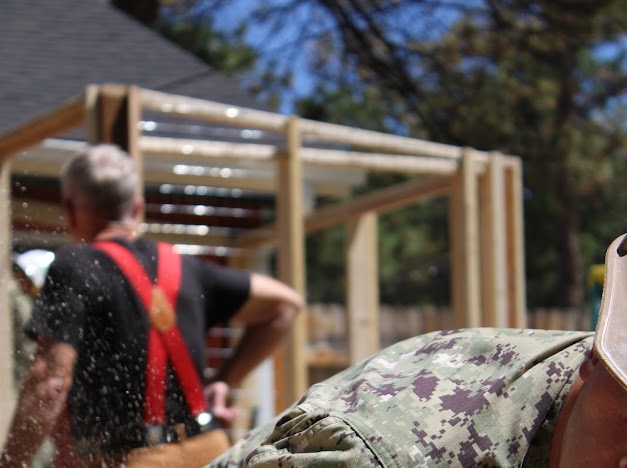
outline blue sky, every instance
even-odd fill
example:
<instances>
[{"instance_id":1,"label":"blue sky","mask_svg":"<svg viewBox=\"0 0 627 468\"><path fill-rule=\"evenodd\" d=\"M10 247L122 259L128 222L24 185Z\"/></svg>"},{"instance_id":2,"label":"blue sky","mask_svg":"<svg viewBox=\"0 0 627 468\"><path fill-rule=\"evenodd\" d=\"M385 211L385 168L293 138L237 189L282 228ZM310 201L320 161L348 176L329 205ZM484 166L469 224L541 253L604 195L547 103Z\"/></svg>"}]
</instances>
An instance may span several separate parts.
<instances>
[{"instance_id":1,"label":"blue sky","mask_svg":"<svg viewBox=\"0 0 627 468\"><path fill-rule=\"evenodd\" d=\"M264 61L271 57L276 57L281 51L292 50L289 46L294 44L300 32L299 27L302 21L308 21L309 9L305 2L299 7L297 13L301 16L288 23L282 22L280 28L273 28L268 24L261 24L257 22L249 21L249 12L254 8L267 3L262 0L228 0L220 10L219 20L215 20L215 16L213 12L209 15L214 18L213 26L228 33L232 30L234 26L246 21L247 31L246 40L254 49L259 51L261 61L260 68L264 65ZM283 100L280 111L287 114L293 112L293 101L309 93L313 87L313 81L307 69L307 52L302 50L297 53L292 53L288 60L283 62L283 66L288 66L292 69L294 81L292 91L281 96ZM277 5L285 3L281 0L271 0L272 4ZM198 3L199 9L198 13L202 14L202 3Z\"/></svg>"},{"instance_id":2,"label":"blue sky","mask_svg":"<svg viewBox=\"0 0 627 468\"><path fill-rule=\"evenodd\" d=\"M283 102L279 110L284 113L292 113L294 100L310 93L313 89L314 81L308 66L308 45L299 50L292 46L296 43L303 43L301 35L309 32L312 36L329 27L329 23L321 9L312 7L310 2L304 1L298 3L298 7L292 12L294 16L291 21L286 21L284 16L280 16L280 22L275 28L268 22L262 24L251 20L250 12L264 6L274 8L294 2L290 0L229 0L223 2L220 14L216 16L213 9L207 13L214 26L228 33L232 31L235 26L245 22L247 29L246 39L253 48L259 51L261 62L259 66L262 70L269 59L280 57L277 66L288 67L292 70L293 76L292 89L282 94ZM407 2L403 7L403 19L390 15L388 22L396 28L406 28L405 33L419 31L418 35L435 39L459 17L460 0L440 0L442 1L424 4L429 6L417 6ZM605 44L598 47L596 53L608 59L627 49L627 37L619 44ZM481 0L467 0L461 3L466 7L481 8L485 3ZM197 14L203 15L203 1L197 3Z\"/></svg>"},{"instance_id":3,"label":"blue sky","mask_svg":"<svg viewBox=\"0 0 627 468\"><path fill-rule=\"evenodd\" d=\"M246 39L252 47L260 52L260 68L263 69L269 59L278 57L282 58L276 66L289 67L293 74L293 89L282 94L283 101L280 111L286 113L292 112L294 100L311 93L314 83L308 64L309 57L308 50L313 44L303 40L302 35L309 34L311 38L318 37L321 31L329 30L333 25L323 8L311 6L313 2L303 1L297 3L298 7L292 10L294 17L288 22L282 15L274 28L269 21L263 24L251 20L251 11L264 7L275 8L295 3L291 0L229 0L224 2L219 15L215 16L215 2L209 2L211 10L207 14L212 20L215 27L228 33L237 25L245 22L247 29ZM388 31L398 29L399 37L416 34L424 38L437 39L460 15L460 0L439 0L441 1L422 4L415 4L408 2L391 9L387 21L391 26ZM466 7L482 7L483 0L465 0L462 4ZM203 1L197 3L198 8L196 13L203 15ZM300 50L292 46L296 43L306 45ZM403 14L399 17L398 12L402 8Z\"/></svg>"}]
</instances>

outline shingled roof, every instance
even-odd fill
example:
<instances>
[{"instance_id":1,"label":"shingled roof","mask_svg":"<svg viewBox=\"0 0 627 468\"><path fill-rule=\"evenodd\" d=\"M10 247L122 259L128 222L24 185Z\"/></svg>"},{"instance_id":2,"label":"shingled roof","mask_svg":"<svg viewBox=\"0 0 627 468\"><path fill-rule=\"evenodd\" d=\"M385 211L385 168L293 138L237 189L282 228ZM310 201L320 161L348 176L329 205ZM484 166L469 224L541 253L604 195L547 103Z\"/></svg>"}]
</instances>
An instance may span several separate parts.
<instances>
[{"instance_id":1,"label":"shingled roof","mask_svg":"<svg viewBox=\"0 0 627 468\"><path fill-rule=\"evenodd\" d=\"M120 83L247 108L263 108L253 97L238 86L236 79L212 68L189 53L102 0L0 0L0 130L1 136L38 116L54 110L69 99L83 92L88 84ZM239 179L249 198L271 204L273 199L266 194L273 191L274 167L233 161L228 163L229 168L239 168L229 180L211 171L205 171L202 176L174 174L174 167L182 163L180 158L167 156L147 159L143 167L151 186L146 188L147 195L153 193L158 185L166 182L174 186L173 193L178 197L178 190L189 185L215 188L223 199L231 196L230 187L237 185L231 180ZM23 196L47 202L59 198L53 193L37 194L49 184L58 191L55 179L63 162L83 146L85 127L81 126L60 138L50 138L21 152L13 159L12 172L30 189ZM154 124L142 129L142 133L158 136L237 141L260 143L276 143L278 136L268 132L256 132L251 136L243 129L234 129L215 124L144 112L142 118ZM355 170L329 170L313 167L305 170L302 178L318 193L344 194L354 184L363 182L363 172ZM15 205L13 225L22 216L29 226L33 226L32 214L34 203ZM14 242L43 242L39 233L33 241L29 236L30 231L26 228L17 234L14 230ZM242 194L239 185L238 199L241 206ZM205 193L204 202L209 203Z\"/></svg>"},{"instance_id":2,"label":"shingled roof","mask_svg":"<svg viewBox=\"0 0 627 468\"><path fill-rule=\"evenodd\" d=\"M246 107L259 107L252 97L240 88L235 80L213 69L197 58L103 1L89 0L78 2L71 0L1 0L0 5L0 108L0 135L5 132L60 104L83 91L87 84L113 83L134 84L143 87Z\"/></svg>"}]
</instances>

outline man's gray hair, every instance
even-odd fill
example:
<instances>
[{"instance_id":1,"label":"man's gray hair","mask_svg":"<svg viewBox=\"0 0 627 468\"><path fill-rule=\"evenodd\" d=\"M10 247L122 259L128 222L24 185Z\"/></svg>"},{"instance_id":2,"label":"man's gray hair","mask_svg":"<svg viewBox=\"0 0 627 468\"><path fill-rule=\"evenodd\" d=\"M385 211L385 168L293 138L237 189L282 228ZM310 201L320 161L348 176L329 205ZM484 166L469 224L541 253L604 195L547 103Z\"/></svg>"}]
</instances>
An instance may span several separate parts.
<instances>
[{"instance_id":1,"label":"man's gray hair","mask_svg":"<svg viewBox=\"0 0 627 468\"><path fill-rule=\"evenodd\" d=\"M67 162L64 166L61 173L61 186L63 198L76 203L78 198L92 209L99 211L110 220L121 220L132 214L135 197L139 178L135 164L129 154L114 145L108 144L102 144L94 146L90 146Z\"/></svg>"}]
</instances>

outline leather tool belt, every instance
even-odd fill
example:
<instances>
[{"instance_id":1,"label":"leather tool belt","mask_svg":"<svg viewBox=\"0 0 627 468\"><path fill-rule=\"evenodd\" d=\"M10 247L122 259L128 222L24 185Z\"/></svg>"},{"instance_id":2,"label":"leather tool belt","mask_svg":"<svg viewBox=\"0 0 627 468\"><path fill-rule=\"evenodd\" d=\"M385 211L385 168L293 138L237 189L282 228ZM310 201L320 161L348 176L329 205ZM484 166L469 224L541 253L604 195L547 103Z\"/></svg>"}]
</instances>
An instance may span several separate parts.
<instances>
[{"instance_id":1,"label":"leather tool belt","mask_svg":"<svg viewBox=\"0 0 627 468\"><path fill-rule=\"evenodd\" d=\"M219 423L210 412L203 412L195 417L195 428L186 427L183 423L173 425L157 424L150 424L145 426L145 441L147 446L180 441L196 435L201 434L220 427Z\"/></svg>"}]
</instances>

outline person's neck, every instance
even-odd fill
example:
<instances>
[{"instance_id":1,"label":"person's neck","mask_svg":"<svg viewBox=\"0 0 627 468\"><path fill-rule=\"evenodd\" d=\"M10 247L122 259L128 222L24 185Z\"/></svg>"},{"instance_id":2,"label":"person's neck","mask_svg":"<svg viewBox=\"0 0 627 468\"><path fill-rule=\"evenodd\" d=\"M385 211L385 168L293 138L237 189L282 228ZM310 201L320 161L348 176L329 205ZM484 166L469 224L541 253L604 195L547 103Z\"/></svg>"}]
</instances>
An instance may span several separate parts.
<instances>
[{"instance_id":1,"label":"person's neck","mask_svg":"<svg viewBox=\"0 0 627 468\"><path fill-rule=\"evenodd\" d=\"M573 384L566 397L557 420L554 433L552 440L549 464L549 468L558 468L560 464L564 433L575 402L581 390L581 387L583 383L582 379L578 377Z\"/></svg>"},{"instance_id":2,"label":"person's neck","mask_svg":"<svg viewBox=\"0 0 627 468\"><path fill-rule=\"evenodd\" d=\"M138 237L136 223L127 221L128 222L110 222L101 230L100 230L93 240L97 241L115 238L123 238L132 240Z\"/></svg>"}]
</instances>

